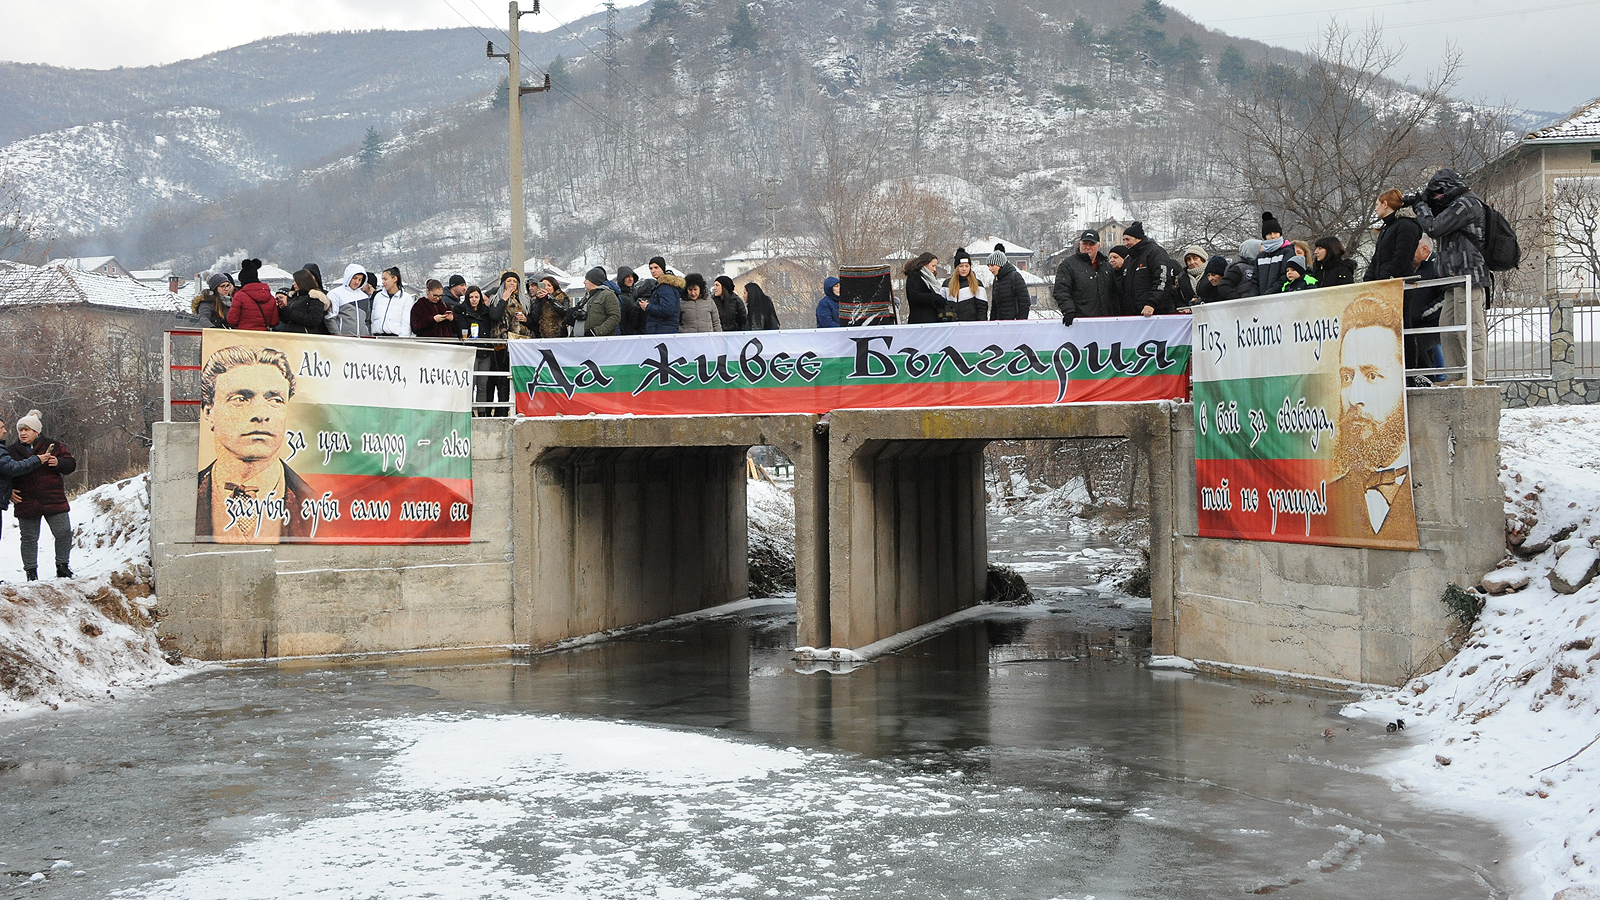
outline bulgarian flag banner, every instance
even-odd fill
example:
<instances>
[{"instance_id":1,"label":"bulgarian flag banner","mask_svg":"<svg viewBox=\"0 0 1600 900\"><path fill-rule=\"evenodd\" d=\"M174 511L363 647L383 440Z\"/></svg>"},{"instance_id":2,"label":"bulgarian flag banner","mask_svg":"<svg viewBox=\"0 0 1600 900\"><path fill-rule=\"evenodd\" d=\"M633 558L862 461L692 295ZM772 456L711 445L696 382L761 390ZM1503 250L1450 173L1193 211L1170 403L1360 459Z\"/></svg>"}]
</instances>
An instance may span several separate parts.
<instances>
[{"instance_id":1,"label":"bulgarian flag banner","mask_svg":"<svg viewBox=\"0 0 1600 900\"><path fill-rule=\"evenodd\" d=\"M541 340L513 340L509 344L517 412L526 416L605 414L663 415L813 413L849 408L1030 405L1099 401L1138 401L1187 398L1190 327L1187 316L1079 319L1070 327L1048 320Z\"/></svg>"},{"instance_id":2,"label":"bulgarian flag banner","mask_svg":"<svg viewBox=\"0 0 1600 900\"><path fill-rule=\"evenodd\" d=\"M199 542L372 544L467 543L470 537L473 495L471 467L473 348L412 342L211 329L203 333L200 373L201 407L195 534Z\"/></svg>"},{"instance_id":3,"label":"bulgarian flag banner","mask_svg":"<svg viewBox=\"0 0 1600 900\"><path fill-rule=\"evenodd\" d=\"M1419 548L1410 470L1402 332L1403 281L1393 280L1295 292L1198 306L1193 309L1195 443L1200 536L1411 550Z\"/></svg>"}]
</instances>

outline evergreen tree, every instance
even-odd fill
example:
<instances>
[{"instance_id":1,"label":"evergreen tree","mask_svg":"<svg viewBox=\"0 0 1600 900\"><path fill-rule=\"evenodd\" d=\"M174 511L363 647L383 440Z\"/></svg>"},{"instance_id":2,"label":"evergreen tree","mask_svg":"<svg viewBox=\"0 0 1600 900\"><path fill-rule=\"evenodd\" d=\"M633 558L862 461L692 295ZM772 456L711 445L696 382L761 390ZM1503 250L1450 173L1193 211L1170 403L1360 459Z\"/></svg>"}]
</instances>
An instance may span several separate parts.
<instances>
[{"instance_id":1,"label":"evergreen tree","mask_svg":"<svg viewBox=\"0 0 1600 900\"><path fill-rule=\"evenodd\" d=\"M492 95L491 106L494 110L507 111L509 107L509 74L501 78Z\"/></svg>"},{"instance_id":2,"label":"evergreen tree","mask_svg":"<svg viewBox=\"0 0 1600 900\"><path fill-rule=\"evenodd\" d=\"M1091 47L1096 39L1094 26L1080 16L1074 20L1070 27L1070 34L1073 41L1081 47Z\"/></svg>"},{"instance_id":3,"label":"evergreen tree","mask_svg":"<svg viewBox=\"0 0 1600 900\"><path fill-rule=\"evenodd\" d=\"M731 52L756 52L758 48L756 29L748 4L740 4L728 28L728 47Z\"/></svg>"},{"instance_id":4,"label":"evergreen tree","mask_svg":"<svg viewBox=\"0 0 1600 900\"><path fill-rule=\"evenodd\" d=\"M659 38L647 48L644 61L644 69L654 77L671 78L676 60L676 55L670 42L665 38Z\"/></svg>"},{"instance_id":5,"label":"evergreen tree","mask_svg":"<svg viewBox=\"0 0 1600 900\"><path fill-rule=\"evenodd\" d=\"M1143 11L1149 18L1155 22L1160 23L1166 21L1166 12L1160 0L1144 0Z\"/></svg>"},{"instance_id":6,"label":"evergreen tree","mask_svg":"<svg viewBox=\"0 0 1600 900\"><path fill-rule=\"evenodd\" d=\"M654 0L648 17L642 26L642 30L652 30L663 25L673 25L682 14L682 8L679 0Z\"/></svg>"},{"instance_id":7,"label":"evergreen tree","mask_svg":"<svg viewBox=\"0 0 1600 900\"><path fill-rule=\"evenodd\" d=\"M1230 44L1223 49L1217 64L1217 77L1219 82L1225 85L1236 86L1247 82L1249 78L1249 67L1237 45Z\"/></svg>"},{"instance_id":8,"label":"evergreen tree","mask_svg":"<svg viewBox=\"0 0 1600 900\"><path fill-rule=\"evenodd\" d=\"M553 101L561 98L561 94L571 92L572 78L570 69L564 57L559 55L552 60L547 69L551 83L551 92L548 98Z\"/></svg>"},{"instance_id":9,"label":"evergreen tree","mask_svg":"<svg viewBox=\"0 0 1600 900\"><path fill-rule=\"evenodd\" d=\"M1174 76L1182 85L1189 86L1199 83L1203 70L1203 58L1200 45L1192 35L1184 34L1178 40L1170 55L1170 62Z\"/></svg>"},{"instance_id":10,"label":"evergreen tree","mask_svg":"<svg viewBox=\"0 0 1600 900\"><path fill-rule=\"evenodd\" d=\"M369 126L366 132L361 149L359 153L359 158L364 169L371 171L383 153L384 140L380 132L373 126Z\"/></svg>"}]
</instances>

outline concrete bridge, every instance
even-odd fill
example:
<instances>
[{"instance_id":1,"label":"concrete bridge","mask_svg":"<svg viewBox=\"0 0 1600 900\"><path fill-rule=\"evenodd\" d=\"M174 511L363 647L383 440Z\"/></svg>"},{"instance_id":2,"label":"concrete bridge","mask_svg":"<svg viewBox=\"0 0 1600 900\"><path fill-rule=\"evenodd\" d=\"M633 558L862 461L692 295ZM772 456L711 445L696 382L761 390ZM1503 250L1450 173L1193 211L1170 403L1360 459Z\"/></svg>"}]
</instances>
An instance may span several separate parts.
<instances>
[{"instance_id":1,"label":"concrete bridge","mask_svg":"<svg viewBox=\"0 0 1600 900\"><path fill-rule=\"evenodd\" d=\"M472 542L466 545L245 547L193 542L197 424L158 423L152 453L152 554L166 633L185 653L213 660L447 648L542 647L567 639L728 603L747 595L747 536L744 455L751 445L776 445L795 462L798 642L810 646L860 647L971 606L983 598L988 554L982 451L990 440L1128 437L1148 464L1154 652L1317 679L1392 684L1438 663L1450 628L1439 596L1446 582L1472 584L1503 557L1503 501L1497 479L1499 394L1493 387L1410 391L1412 470L1422 550L1406 552L1198 538L1192 408L1179 402L1113 403L1034 407L848 410L816 415L474 419Z\"/></svg>"}]
</instances>

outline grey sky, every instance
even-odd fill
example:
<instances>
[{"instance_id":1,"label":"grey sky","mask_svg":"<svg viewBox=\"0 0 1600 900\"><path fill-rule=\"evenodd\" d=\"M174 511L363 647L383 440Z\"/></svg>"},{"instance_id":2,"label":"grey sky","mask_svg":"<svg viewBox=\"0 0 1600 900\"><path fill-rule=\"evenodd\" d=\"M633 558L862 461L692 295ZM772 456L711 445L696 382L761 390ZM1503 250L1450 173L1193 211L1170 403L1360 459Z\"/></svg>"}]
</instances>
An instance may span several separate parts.
<instances>
[{"instance_id":1,"label":"grey sky","mask_svg":"<svg viewBox=\"0 0 1600 900\"><path fill-rule=\"evenodd\" d=\"M1467 59L1459 93L1471 99L1506 100L1518 107L1563 112L1600 94L1600 65L1592 48L1600 28L1600 0L1529 0L1517 5L1498 0L1284 0L1278 3L1243 3L1238 0L1166 0L1168 4L1215 30L1302 50L1334 15L1356 26L1377 18L1396 41L1407 46L1404 74L1419 80L1442 58L1447 41L1453 41ZM459 27L469 22L487 30L506 26L505 0L160 0L91 0L71 3L4 0L6 25L0 59L76 67L103 68L158 64L201 55L279 33L349 29ZM544 6L567 23L601 7L601 0L550 0ZM545 31L559 26L551 14L524 18L525 31Z\"/></svg>"},{"instance_id":2,"label":"grey sky","mask_svg":"<svg viewBox=\"0 0 1600 900\"><path fill-rule=\"evenodd\" d=\"M1216 30L1294 49L1306 50L1321 29L1334 19L1358 28L1375 20L1384 26L1386 36L1406 50L1400 75L1419 83L1440 63L1450 43L1462 52L1465 64L1457 94L1472 100L1504 101L1524 109L1564 112L1600 95L1600 65L1593 46L1600 31L1600 0L1525 0L1519 3L1499 0L1329 0L1319 3L1306 0L1284 0L1278 3L1241 3L1236 0L1164 0L1169 6Z\"/></svg>"}]
</instances>

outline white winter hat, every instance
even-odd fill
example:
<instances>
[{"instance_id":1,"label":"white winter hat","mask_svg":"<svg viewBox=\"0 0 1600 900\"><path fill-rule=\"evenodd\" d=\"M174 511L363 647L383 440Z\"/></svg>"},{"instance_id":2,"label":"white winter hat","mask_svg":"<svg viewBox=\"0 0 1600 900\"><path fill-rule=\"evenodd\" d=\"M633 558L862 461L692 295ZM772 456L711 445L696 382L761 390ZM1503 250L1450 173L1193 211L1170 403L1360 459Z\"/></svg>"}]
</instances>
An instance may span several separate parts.
<instances>
[{"instance_id":1,"label":"white winter hat","mask_svg":"<svg viewBox=\"0 0 1600 900\"><path fill-rule=\"evenodd\" d=\"M16 424L19 429L27 427L37 433L42 433L42 428L41 413L37 410L30 410L26 415L21 417L17 420Z\"/></svg>"}]
</instances>

